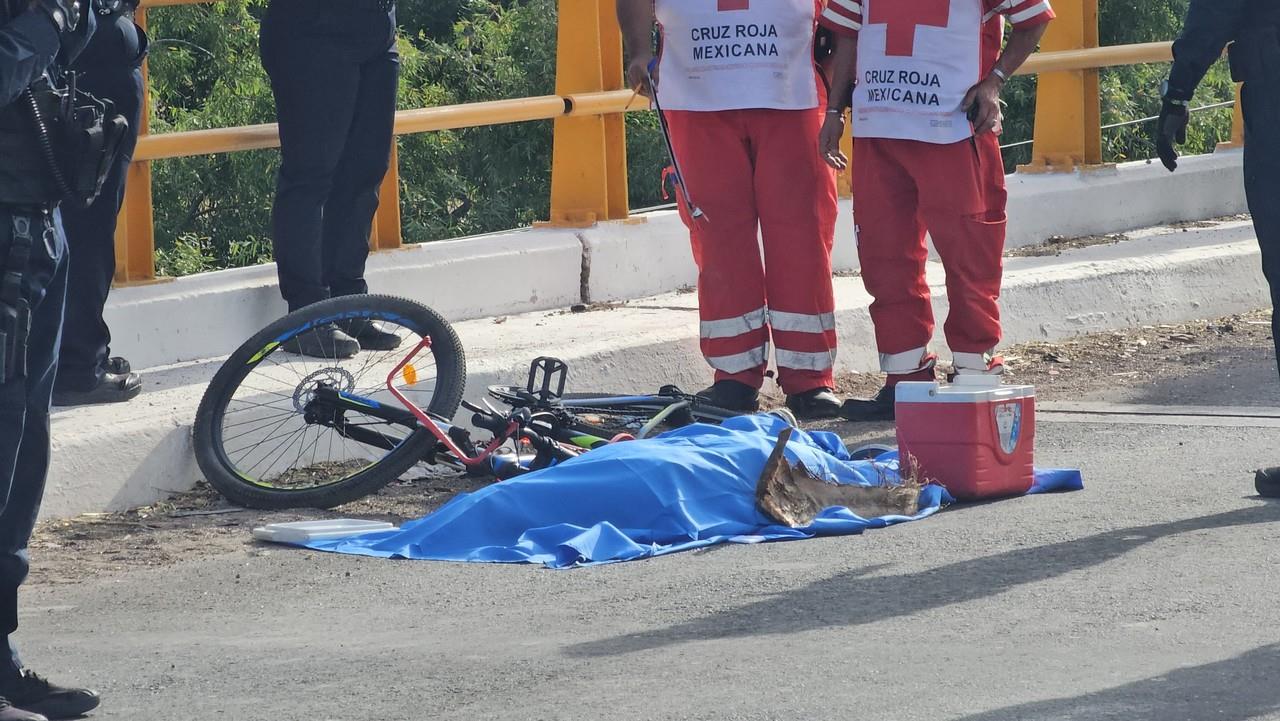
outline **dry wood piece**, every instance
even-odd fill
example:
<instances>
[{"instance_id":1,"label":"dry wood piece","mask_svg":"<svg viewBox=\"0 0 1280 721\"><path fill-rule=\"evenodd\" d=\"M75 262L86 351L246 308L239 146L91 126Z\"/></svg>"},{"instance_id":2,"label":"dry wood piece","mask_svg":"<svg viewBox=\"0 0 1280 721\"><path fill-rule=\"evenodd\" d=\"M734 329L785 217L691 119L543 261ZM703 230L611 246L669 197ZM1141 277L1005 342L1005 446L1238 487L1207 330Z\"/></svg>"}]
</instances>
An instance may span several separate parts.
<instances>
[{"instance_id":1,"label":"dry wood piece","mask_svg":"<svg viewBox=\"0 0 1280 721\"><path fill-rule=\"evenodd\" d=\"M808 527L823 510L833 507L846 507L861 518L874 518L887 515L911 515L917 512L920 485L910 481L900 485L863 486L835 484L814 476L802 463L792 466L785 456L784 451L794 429L787 428L782 431L757 484L757 504L764 513L776 521L793 528Z\"/></svg>"}]
</instances>

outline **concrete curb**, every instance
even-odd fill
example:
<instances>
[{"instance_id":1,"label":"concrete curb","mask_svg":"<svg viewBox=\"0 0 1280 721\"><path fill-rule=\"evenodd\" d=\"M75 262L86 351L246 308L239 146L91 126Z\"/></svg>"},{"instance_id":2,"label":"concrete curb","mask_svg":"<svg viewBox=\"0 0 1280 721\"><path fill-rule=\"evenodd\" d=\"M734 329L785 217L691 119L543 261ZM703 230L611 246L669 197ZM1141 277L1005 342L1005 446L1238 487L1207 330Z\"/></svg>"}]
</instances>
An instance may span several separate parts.
<instances>
[{"instance_id":1,"label":"concrete curb","mask_svg":"<svg viewBox=\"0 0 1280 721\"><path fill-rule=\"evenodd\" d=\"M561 307L578 302L625 300L671 292L697 283L686 231L674 210L639 215L634 222L607 223L583 230L527 229L479 237L421 244L370 257L367 277L373 291L401 295L426 303L456 321ZM1244 211L1239 151L1186 158L1177 175L1146 162L1066 175L1010 175L1009 248L1037 244L1052 236L1072 237L1129 230L1162 223L1231 215ZM241 341L286 310L276 291L274 264L200 275L152 285L119 289L113 293L106 315L115 337L114 348L140 367L167 365L230 353ZM858 268L850 201L841 201L833 261L837 272Z\"/></svg>"},{"instance_id":2,"label":"concrete curb","mask_svg":"<svg viewBox=\"0 0 1280 721\"><path fill-rule=\"evenodd\" d=\"M1139 234L1129 242L1070 251L1058 257L1012 259L1007 265L1003 306L1007 343L1057 339L1082 333L1219 316L1264 307L1269 298L1259 267L1258 251L1248 223L1236 222L1187 231L1167 229ZM489 384L522 382L530 358L554 354L571 363L571 386L580 390L654 390L668 382L696 390L709 376L698 350L696 298L691 292L644 298L619 307L578 314L545 311L455 323L469 355L468 399L478 400ZM89 511L114 510L155 501L167 492L190 487L199 477L191 456L189 429L205 385L219 364L215 360L153 370L146 374L147 392L129 406L56 409L53 420L54 458L43 516L61 517ZM867 296L859 278L836 278L840 370L873 370L876 362ZM945 316L946 300L940 266L932 263L929 274L939 320Z\"/></svg>"}]
</instances>

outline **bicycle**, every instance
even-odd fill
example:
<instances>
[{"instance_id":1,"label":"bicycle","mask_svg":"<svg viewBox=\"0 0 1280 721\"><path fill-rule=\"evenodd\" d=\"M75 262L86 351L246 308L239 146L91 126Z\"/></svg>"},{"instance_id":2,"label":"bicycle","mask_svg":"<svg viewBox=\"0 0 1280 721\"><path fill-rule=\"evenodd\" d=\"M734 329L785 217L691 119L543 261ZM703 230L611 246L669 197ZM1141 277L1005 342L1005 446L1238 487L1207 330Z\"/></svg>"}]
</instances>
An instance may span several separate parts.
<instances>
[{"instance_id":1,"label":"bicycle","mask_svg":"<svg viewBox=\"0 0 1280 721\"><path fill-rule=\"evenodd\" d=\"M676 427L697 421L717 423L733 415L670 387L650 396L564 393L568 367L554 359L535 359L525 388L494 386L488 394L512 407L507 413L465 402L465 353L453 327L434 311L412 300L380 295L338 297L296 311L268 325L228 357L210 382L197 412L192 438L197 462L209 483L230 501L246 507L265 509L338 506L374 493L420 463L503 479L560 463L605 444L647 436L659 427ZM402 339L395 349L363 350L351 357L314 358L288 352L290 342L332 324L348 328L361 323L376 323ZM469 430L451 423L460 407L472 412L470 424L493 435L489 441L473 441Z\"/></svg>"}]
</instances>

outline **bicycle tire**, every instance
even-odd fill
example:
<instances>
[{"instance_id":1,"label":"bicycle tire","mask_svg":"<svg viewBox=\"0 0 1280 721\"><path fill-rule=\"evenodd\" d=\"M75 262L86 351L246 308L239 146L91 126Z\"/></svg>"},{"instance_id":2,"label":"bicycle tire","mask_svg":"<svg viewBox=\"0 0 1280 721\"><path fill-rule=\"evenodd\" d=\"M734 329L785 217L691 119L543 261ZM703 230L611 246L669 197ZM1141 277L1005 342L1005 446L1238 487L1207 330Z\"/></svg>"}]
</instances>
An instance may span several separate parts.
<instances>
[{"instance_id":1,"label":"bicycle tire","mask_svg":"<svg viewBox=\"0 0 1280 721\"><path fill-rule=\"evenodd\" d=\"M331 508L370 495L401 476L434 449L435 437L425 428L417 426L394 448L360 471L329 485L302 489L272 489L241 474L226 454L221 425L234 394L251 371L275 352L280 344L318 325L339 320L358 319L395 323L432 340L430 351L437 366L437 383L426 411L438 417L452 418L460 406L466 382L465 355L460 340L448 322L435 311L415 301L386 295L358 295L333 298L304 308L275 321L249 339L224 362L205 391L194 422L193 441L197 463L210 484L231 502L246 507L269 510L292 508Z\"/></svg>"}]
</instances>

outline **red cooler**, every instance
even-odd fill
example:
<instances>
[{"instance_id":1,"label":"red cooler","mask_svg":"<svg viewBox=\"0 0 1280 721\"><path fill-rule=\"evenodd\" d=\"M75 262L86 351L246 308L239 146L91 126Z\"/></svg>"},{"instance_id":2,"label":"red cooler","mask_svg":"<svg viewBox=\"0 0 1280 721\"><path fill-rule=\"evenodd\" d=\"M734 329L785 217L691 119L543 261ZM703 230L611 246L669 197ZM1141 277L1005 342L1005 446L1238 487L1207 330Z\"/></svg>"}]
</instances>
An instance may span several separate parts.
<instances>
[{"instance_id":1,"label":"red cooler","mask_svg":"<svg viewBox=\"0 0 1280 721\"><path fill-rule=\"evenodd\" d=\"M973 500L1025 494L1034 483L1035 387L999 385L998 379L982 376L970 378L960 376L954 384L907 382L896 385L896 415L898 444L904 468L914 460L921 479L941 483L957 500Z\"/></svg>"}]
</instances>

